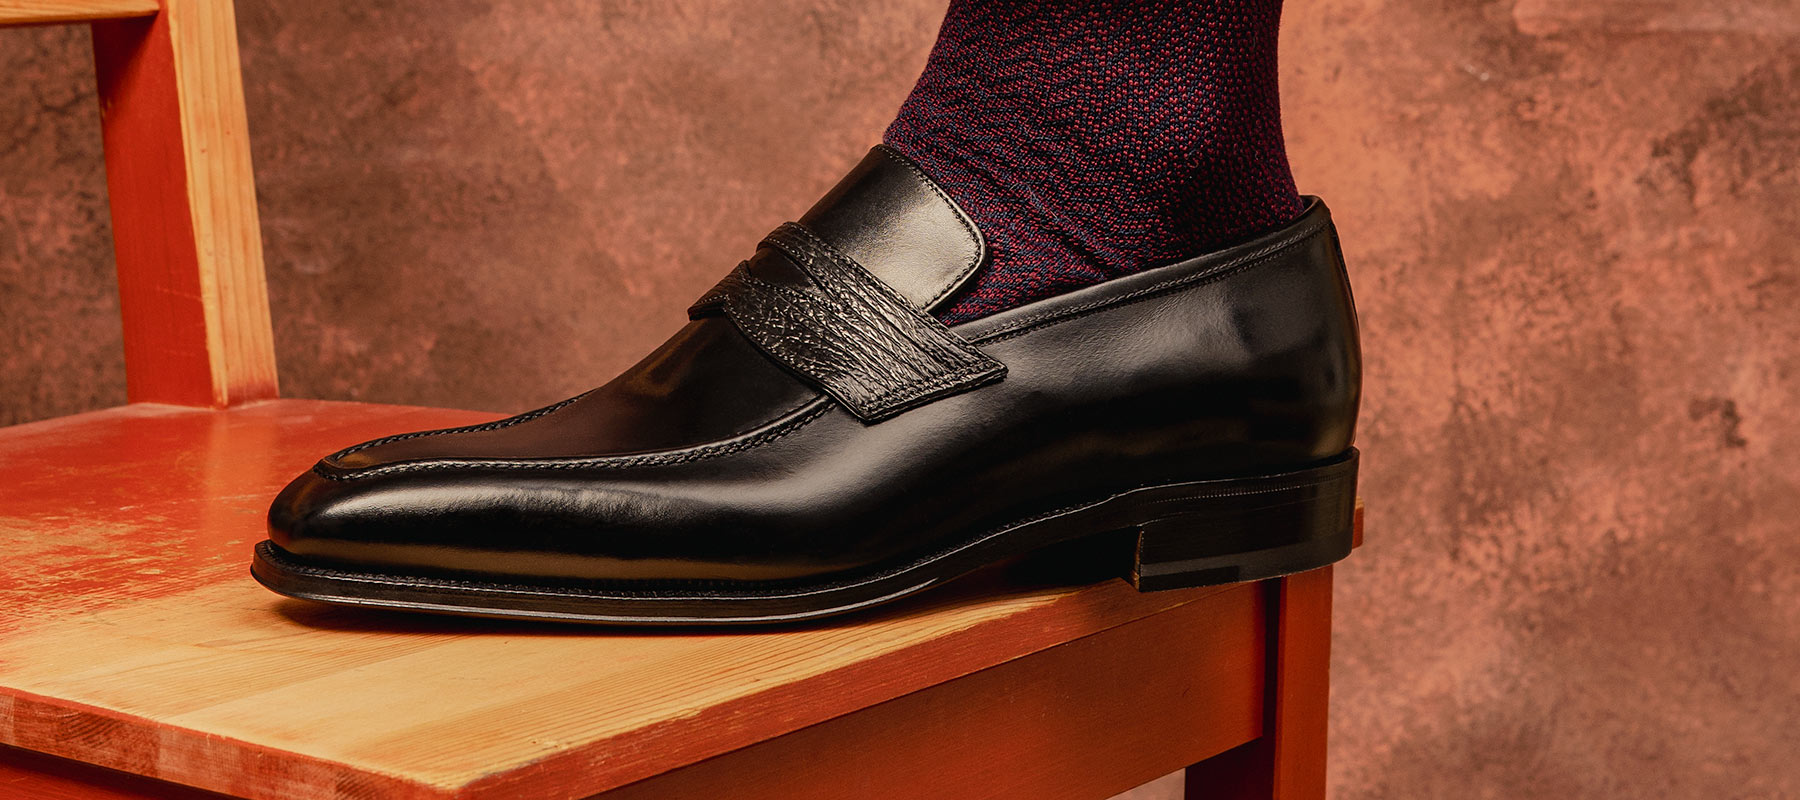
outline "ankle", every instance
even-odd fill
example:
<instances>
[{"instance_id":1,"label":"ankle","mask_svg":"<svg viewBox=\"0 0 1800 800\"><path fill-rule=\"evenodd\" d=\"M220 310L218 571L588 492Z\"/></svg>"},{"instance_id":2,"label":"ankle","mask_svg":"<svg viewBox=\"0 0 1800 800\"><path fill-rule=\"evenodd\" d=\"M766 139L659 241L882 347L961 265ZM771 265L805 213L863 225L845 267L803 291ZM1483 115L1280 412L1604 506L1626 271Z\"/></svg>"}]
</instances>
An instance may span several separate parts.
<instances>
[{"instance_id":1,"label":"ankle","mask_svg":"<svg viewBox=\"0 0 1800 800\"><path fill-rule=\"evenodd\" d=\"M1281 137L1274 45L1280 10L1277 0L1100 0L1077 7L1046 0L955 0L922 78L884 139L917 162L963 207L988 238L990 261L972 287L940 315L948 322L962 321L1215 249L1287 223L1301 212Z\"/></svg>"}]
</instances>

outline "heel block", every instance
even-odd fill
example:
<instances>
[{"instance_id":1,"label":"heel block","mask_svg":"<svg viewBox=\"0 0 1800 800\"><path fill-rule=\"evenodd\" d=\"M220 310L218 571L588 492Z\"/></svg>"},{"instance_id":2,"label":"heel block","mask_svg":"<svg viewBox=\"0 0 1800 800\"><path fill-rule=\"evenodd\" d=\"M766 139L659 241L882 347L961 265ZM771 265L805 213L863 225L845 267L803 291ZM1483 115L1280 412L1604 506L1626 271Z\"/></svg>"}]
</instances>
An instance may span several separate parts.
<instances>
[{"instance_id":1,"label":"heel block","mask_svg":"<svg viewBox=\"0 0 1800 800\"><path fill-rule=\"evenodd\" d=\"M1322 567L1347 557L1353 542L1358 453L1353 448L1335 460L1317 467L1274 475L1177 485L1141 505L1145 520L1139 523L1135 555L1128 579L1142 592L1260 580Z\"/></svg>"}]
</instances>

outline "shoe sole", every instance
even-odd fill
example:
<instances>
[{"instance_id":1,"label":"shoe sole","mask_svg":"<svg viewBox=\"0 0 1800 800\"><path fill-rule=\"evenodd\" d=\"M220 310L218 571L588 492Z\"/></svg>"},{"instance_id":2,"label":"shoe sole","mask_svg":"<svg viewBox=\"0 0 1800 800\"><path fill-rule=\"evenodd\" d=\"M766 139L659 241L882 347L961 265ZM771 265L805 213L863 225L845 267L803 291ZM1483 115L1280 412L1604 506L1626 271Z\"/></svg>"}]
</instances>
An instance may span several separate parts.
<instances>
[{"instance_id":1,"label":"shoe sole","mask_svg":"<svg viewBox=\"0 0 1800 800\"><path fill-rule=\"evenodd\" d=\"M257 581L281 595L327 603L474 616L627 625L736 625L790 623L850 613L911 595L989 565L1062 544L1092 539L1102 544L1099 553L1142 592L1260 580L1320 568L1342 559L1351 551L1358 455L1354 447L1323 465L1282 474L1151 486L1029 518L906 565L826 582L734 583L695 589L693 584L640 585L486 580L479 576L414 575L360 571L306 561L265 540L257 546L251 572Z\"/></svg>"}]
</instances>

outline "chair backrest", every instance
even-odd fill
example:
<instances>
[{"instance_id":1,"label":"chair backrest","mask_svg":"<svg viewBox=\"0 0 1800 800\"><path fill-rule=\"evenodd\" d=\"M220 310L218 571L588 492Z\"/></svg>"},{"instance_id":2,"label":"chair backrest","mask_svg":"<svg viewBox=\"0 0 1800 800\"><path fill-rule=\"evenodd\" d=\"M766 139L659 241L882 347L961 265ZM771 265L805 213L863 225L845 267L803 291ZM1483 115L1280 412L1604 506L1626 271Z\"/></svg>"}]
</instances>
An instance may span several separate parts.
<instances>
[{"instance_id":1,"label":"chair backrest","mask_svg":"<svg viewBox=\"0 0 1800 800\"><path fill-rule=\"evenodd\" d=\"M91 22L121 306L129 401L219 407L275 397L277 380L232 3L221 0L0 0L0 26Z\"/></svg>"}]
</instances>

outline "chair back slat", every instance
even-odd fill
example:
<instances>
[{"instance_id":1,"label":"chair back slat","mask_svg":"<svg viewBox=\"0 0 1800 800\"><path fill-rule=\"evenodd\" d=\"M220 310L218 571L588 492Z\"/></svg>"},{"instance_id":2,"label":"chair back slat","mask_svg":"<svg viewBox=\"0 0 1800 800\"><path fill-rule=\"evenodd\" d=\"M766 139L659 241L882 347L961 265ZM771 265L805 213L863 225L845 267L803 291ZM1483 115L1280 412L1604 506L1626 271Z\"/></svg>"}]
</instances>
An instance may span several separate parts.
<instances>
[{"instance_id":1,"label":"chair back slat","mask_svg":"<svg viewBox=\"0 0 1800 800\"><path fill-rule=\"evenodd\" d=\"M277 396L276 370L232 5L229 0L168 0L154 17L96 22L93 29L104 147L124 331L128 397L131 401L221 407Z\"/></svg>"}]
</instances>

